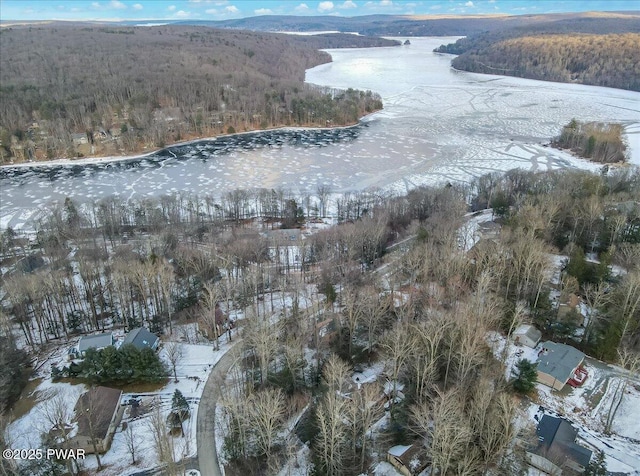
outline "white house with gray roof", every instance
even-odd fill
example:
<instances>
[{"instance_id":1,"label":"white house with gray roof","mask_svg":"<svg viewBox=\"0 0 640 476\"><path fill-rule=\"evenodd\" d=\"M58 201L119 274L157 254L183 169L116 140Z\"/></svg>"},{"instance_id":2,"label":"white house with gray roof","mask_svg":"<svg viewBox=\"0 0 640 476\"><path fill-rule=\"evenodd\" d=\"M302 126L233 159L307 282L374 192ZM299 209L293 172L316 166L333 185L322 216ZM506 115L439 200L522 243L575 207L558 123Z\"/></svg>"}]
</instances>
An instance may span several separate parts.
<instances>
[{"instance_id":1,"label":"white house with gray roof","mask_svg":"<svg viewBox=\"0 0 640 476\"><path fill-rule=\"evenodd\" d=\"M113 334L110 332L98 334L82 336L79 340L77 345L68 352L72 358L83 357L87 350L91 348L98 350L114 345L115 340Z\"/></svg>"},{"instance_id":2,"label":"white house with gray roof","mask_svg":"<svg viewBox=\"0 0 640 476\"><path fill-rule=\"evenodd\" d=\"M568 345L547 341L542 344L542 349L538 356L537 369L538 381L556 390L561 390L570 379L573 378L576 371L583 363L585 358L585 354L574 348Z\"/></svg>"},{"instance_id":3,"label":"white house with gray roof","mask_svg":"<svg viewBox=\"0 0 640 476\"><path fill-rule=\"evenodd\" d=\"M527 346L534 349L542 337L542 333L532 325L524 324L516 329L513 335L514 342L517 344L521 344Z\"/></svg>"}]
</instances>

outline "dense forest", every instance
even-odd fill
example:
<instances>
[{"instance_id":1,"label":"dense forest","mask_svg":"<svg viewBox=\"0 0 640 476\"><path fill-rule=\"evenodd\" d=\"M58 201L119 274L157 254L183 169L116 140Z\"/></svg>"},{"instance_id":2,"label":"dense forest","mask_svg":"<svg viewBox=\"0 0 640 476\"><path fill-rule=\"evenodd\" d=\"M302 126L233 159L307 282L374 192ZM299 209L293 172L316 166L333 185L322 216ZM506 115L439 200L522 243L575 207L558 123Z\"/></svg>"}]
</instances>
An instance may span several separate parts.
<instances>
[{"instance_id":1,"label":"dense forest","mask_svg":"<svg viewBox=\"0 0 640 476\"><path fill-rule=\"evenodd\" d=\"M36 160L87 155L114 155L158 147L181 140L224 133L288 125L322 126L352 124L365 114L382 108L380 97L370 92L324 90L303 84L305 69L331 60L328 54L316 50L320 47L397 45L395 41L339 34L311 38L183 26L135 27L110 27L88 24L52 24L1 29L0 53L4 63L0 71L0 160Z\"/></svg>"},{"instance_id":2,"label":"dense forest","mask_svg":"<svg viewBox=\"0 0 640 476\"><path fill-rule=\"evenodd\" d=\"M599 174L576 171L537 173L516 170L479 177L470 184L418 188L401 197L365 193L335 196L326 186L305 197L283 190L238 190L221 197L199 197L186 194L132 201L104 200L80 209L71 199L50 212L31 239L9 229L2 234L2 306L0 330L4 363L59 346L78 334L107 329L129 329L142 324L159 333L195 319L211 319L218 303L242 311L242 356L235 386L225 387L220 403L225 414L224 453L229 465L250 475L281 468L290 448L276 437L286 420L308 404L304 419L295 429L298 440L309 443L316 474L337 475L361 474L386 446L417 441L439 474L479 474L493 467L517 475L525 465L522 452L515 446L517 394L529 388L505 380L504 361L491 353L485 336L496 331L507 335L522 322L535 323L547 338L573 345L598 358L615 362L623 352L638 352L640 342L640 175L631 169ZM368 438L368 429L384 412L376 385L355 388L349 377L352 368L381 360L390 383L389 421L380 440ZM483 210L491 206L500 232L474 243L461 243L467 212ZM296 258L285 250L293 245L288 235L269 233L273 227L309 225L328 208L337 212L340 223L295 241ZM4 405L10 405L24 381L12 378L16 366L0 366ZM575 293L588 303L588 319L558 307L557 302ZM293 302L277 319L269 315L269 302L287 295ZM558 282L551 283L552 255L566 256Z\"/></svg>"},{"instance_id":3,"label":"dense forest","mask_svg":"<svg viewBox=\"0 0 640 476\"><path fill-rule=\"evenodd\" d=\"M635 19L611 19L606 18L589 18L572 21L547 22L537 25L490 32L462 39L453 44L441 46L434 51L460 55L451 62L453 67L467 71L523 77L549 81L572 82L640 91L640 23Z\"/></svg>"},{"instance_id":4,"label":"dense forest","mask_svg":"<svg viewBox=\"0 0 640 476\"><path fill-rule=\"evenodd\" d=\"M533 364L526 360L509 362L507 341L520 324L535 324L545 339L567 343L588 355L628 369L640 363L640 169L604 167L599 173L565 169L545 172L514 170L476 177L469 182L416 188L401 196L375 190L337 194L326 184L314 190L236 189L220 196L185 193L131 199L116 197L51 204L34 220L33 230L0 230L0 446L12 447L11 432L6 430L28 381L50 366L52 379L67 383L128 384L176 379L179 341L192 343L186 329L194 329L198 340L218 352L232 327L219 327L218 312L233 325L232 367L216 385L216 411L210 416L226 474L278 474L307 459L313 465L310 475L344 476L368 474L393 445L414 445L433 475L526 474L528 441L537 441L532 415L522 415L545 402L537 400ZM161 146L184 139L282 125L342 125L382 106L374 92L324 90L303 85L304 69L330 60L318 47L392 45L386 41L352 35L323 35L316 38L212 29L200 26L158 26L153 28L57 24L0 29L0 161L122 153ZM512 43L520 49L522 65L539 57L527 56L530 50L547 51L542 64L554 62L557 54L588 57L581 43L592 41L589 51L610 47L614 38L628 59L611 54L613 70L635 60L638 31L594 36L589 30L569 35L523 35L485 44L511 54ZM160 337L168 362L148 348L140 352L129 346L87 351L83 361L59 370L51 355L67 352L80 336L113 330L120 334L142 326ZM119 425L118 434L130 434L132 465L137 451L155 451L165 474L184 474L187 453L167 451L167 423L181 429L191 403L176 390L170 415L178 421L164 420L158 406L145 420L161 436L135 446L132 425ZM608 147L621 126L571 121L558 138L558 145L613 162L617 149ZM65 474L64 461L0 461L0 474ZM619 383L607 417L607 433L626 390ZM354 376L379 367L378 378L362 384ZM565 410L595 420L573 400ZM55 425L44 412L37 417L48 434ZM481 52L464 42L449 47L471 49L455 60ZM57 417L65 441L69 416ZM55 408L55 395L37 397ZM480 232L473 220L481 216L487 226ZM588 474L605 474L590 464Z\"/></svg>"},{"instance_id":5,"label":"dense forest","mask_svg":"<svg viewBox=\"0 0 640 476\"><path fill-rule=\"evenodd\" d=\"M578 154L579 156L603 163L616 163L623 162L627 159L626 152L627 147L622 136L624 127L620 124L600 123L583 123L573 119L565 126L564 126L560 135L551 142L556 147L569 149Z\"/></svg>"}]
</instances>

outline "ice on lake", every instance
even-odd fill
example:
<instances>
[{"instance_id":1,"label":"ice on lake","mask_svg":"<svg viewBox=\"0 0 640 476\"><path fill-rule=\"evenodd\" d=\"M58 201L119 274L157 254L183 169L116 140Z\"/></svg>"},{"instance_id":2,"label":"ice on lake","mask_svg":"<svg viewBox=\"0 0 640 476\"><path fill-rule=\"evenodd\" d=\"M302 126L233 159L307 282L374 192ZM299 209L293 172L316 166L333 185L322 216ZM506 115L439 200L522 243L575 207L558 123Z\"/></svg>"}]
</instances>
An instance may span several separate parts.
<instances>
[{"instance_id":1,"label":"ice on lake","mask_svg":"<svg viewBox=\"0 0 640 476\"><path fill-rule=\"evenodd\" d=\"M450 66L451 56L432 53L433 48L456 38L412 38L410 46L363 49L329 50L334 62L307 70L306 79L309 83L340 88L350 87L378 92L383 98L384 110L368 117L357 127L330 131L296 129L280 132L261 132L178 146L136 160L84 165L0 169L0 225L21 226L26 212L47 197L47 201L62 200L68 196L80 201L116 195L127 198L161 195L181 190L217 196L234 189L286 187L297 192L314 191L317 185L327 184L336 192L370 189L379 189L401 193L415 186L450 181L465 180L494 171L505 171L516 167L534 170L548 170L577 167L596 170L597 166L544 145L571 119L621 122L625 125L633 162L640 164L640 93L599 87L547 82L455 71Z\"/></svg>"}]
</instances>

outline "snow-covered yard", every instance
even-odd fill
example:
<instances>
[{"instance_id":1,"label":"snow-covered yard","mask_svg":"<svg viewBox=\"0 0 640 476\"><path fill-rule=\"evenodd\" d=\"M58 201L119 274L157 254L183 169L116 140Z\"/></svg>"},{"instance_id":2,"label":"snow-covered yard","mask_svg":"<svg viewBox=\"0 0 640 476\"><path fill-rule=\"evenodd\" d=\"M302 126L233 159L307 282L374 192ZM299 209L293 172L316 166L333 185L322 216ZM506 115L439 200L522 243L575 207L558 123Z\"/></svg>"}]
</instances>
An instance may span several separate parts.
<instances>
[{"instance_id":1,"label":"snow-covered yard","mask_svg":"<svg viewBox=\"0 0 640 476\"><path fill-rule=\"evenodd\" d=\"M47 402L54 397L60 396L64 402L68 402L71 412L80 394L87 390L86 386L82 384L73 384L61 382L54 383L49 380L44 380L31 392L30 397L34 398L36 402L28 413L12 422L7 428L6 433L7 446L14 449L33 448L40 448L42 444L41 438L41 434L48 432L51 428L51 424L46 421L44 415L47 411Z\"/></svg>"},{"instance_id":2,"label":"snow-covered yard","mask_svg":"<svg viewBox=\"0 0 640 476\"><path fill-rule=\"evenodd\" d=\"M171 376L167 384L157 391L142 395L142 405L159 406L164 419L171 411L171 401L175 390L179 390L189 402L191 416L184 423L185 437L173 437L174 457L177 461L196 455L196 425L199 402L207 378L212 368L231 346L224 337L225 342L220 345L220 350L216 350L211 344L196 344L178 343L181 354L176 366L178 382L174 381L172 369L170 369ZM103 464L109 465L108 471L100 474L124 474L137 471L141 468L158 466L158 457L153 442L152 430L149 421L148 414L132 421L127 411L123 420L131 424L140 444L138 468L131 469L131 461L125 434L121 431L116 432L111 449L102 458ZM95 468L97 464L94 457L87 460L87 467ZM160 351L160 356L167 362L166 347ZM133 396L140 393L123 394L124 401Z\"/></svg>"},{"instance_id":3,"label":"snow-covered yard","mask_svg":"<svg viewBox=\"0 0 640 476\"><path fill-rule=\"evenodd\" d=\"M193 344L176 341L180 356L176 364L177 383L173 377L173 370L168 360L166 349L168 341L164 343L165 347L160 350L160 356L166 363L171 376L165 385L156 390L124 393L120 403L124 403L134 396L139 398L141 413L137 418L132 419L130 413L131 407L127 405L122 420L132 427L136 446L136 466L132 466L130 453L125 434L120 425L114 436L110 450L101 456L101 462L106 468L100 473L106 475L124 475L145 468L151 468L158 465L158 456L154 446L150 418L151 411L158 406L164 420L171 410L171 401L175 390L179 390L186 398L190 407L190 416L184 423L185 436L172 438L175 459L179 460L196 455L196 424L199 401L207 378L212 368L230 347L226 335L221 341L220 349L216 351L212 343ZM37 448L43 445L41 434L49 430L47 422L43 420L42 415L50 398L58 394L62 395L68 406L68 412L72 415L75 404L79 396L89 388L85 385L51 381L47 366L43 366L38 374L42 381L33 392L37 402L30 411L10 424L7 429L8 440L13 448ZM94 455L88 455L80 466L89 469L97 469L97 461ZM66 345L56 350L49 360L55 363L65 356ZM193 329L177 327L173 333L182 335L189 334Z\"/></svg>"},{"instance_id":4,"label":"snow-covered yard","mask_svg":"<svg viewBox=\"0 0 640 476\"><path fill-rule=\"evenodd\" d=\"M532 429L536 427L537 421L534 417L540 418L543 412L555 416L560 416L570 421L578 430L578 443L594 451L603 451L606 457L607 469L640 476L640 385L636 382L628 385L620 406L613 421L611 436L605 433L605 423L617 385L624 372L620 369L587 357L584 364L589 375L582 387L574 388L567 385L562 391L555 391L545 385L538 383L527 409L519 417L519 425L528 426ZM519 359L526 358L531 361L536 362L538 350L509 343L505 354L506 338L498 333L490 333L486 338L495 356L500 360L505 359L505 376L512 379L511 370Z\"/></svg>"},{"instance_id":5,"label":"snow-covered yard","mask_svg":"<svg viewBox=\"0 0 640 476\"><path fill-rule=\"evenodd\" d=\"M613 427L613 431L617 434L624 437L635 439L640 445L640 391L636 385L628 388L622 400L618 413L619 417L614 420Z\"/></svg>"}]
</instances>

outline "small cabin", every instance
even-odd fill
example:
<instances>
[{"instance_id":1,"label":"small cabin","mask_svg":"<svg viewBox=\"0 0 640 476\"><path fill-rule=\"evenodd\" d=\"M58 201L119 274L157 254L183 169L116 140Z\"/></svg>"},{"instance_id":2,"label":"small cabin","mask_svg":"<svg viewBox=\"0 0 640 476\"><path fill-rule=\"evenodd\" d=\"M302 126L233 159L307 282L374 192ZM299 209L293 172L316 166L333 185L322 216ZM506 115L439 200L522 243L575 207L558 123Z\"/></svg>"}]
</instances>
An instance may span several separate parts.
<instances>
[{"instance_id":1,"label":"small cabin","mask_svg":"<svg viewBox=\"0 0 640 476\"><path fill-rule=\"evenodd\" d=\"M405 476L415 476L421 473L428 465L425 449L421 446L413 444L411 445L400 445L390 448L387 453L387 461Z\"/></svg>"},{"instance_id":2,"label":"small cabin","mask_svg":"<svg viewBox=\"0 0 640 476\"><path fill-rule=\"evenodd\" d=\"M532 325L520 325L516 330L513 335L513 340L516 345L524 345L531 348L535 348L541 339L542 335L541 331L540 331Z\"/></svg>"}]
</instances>

